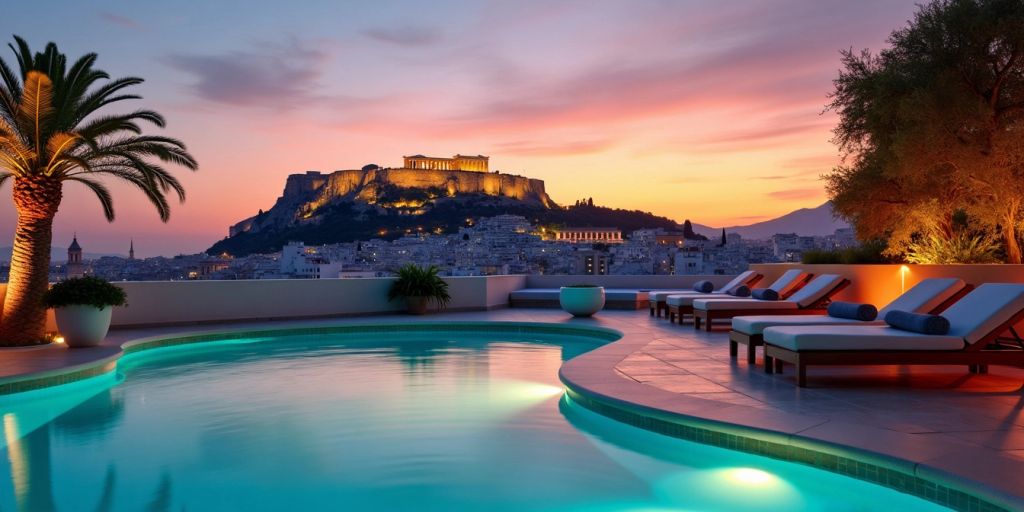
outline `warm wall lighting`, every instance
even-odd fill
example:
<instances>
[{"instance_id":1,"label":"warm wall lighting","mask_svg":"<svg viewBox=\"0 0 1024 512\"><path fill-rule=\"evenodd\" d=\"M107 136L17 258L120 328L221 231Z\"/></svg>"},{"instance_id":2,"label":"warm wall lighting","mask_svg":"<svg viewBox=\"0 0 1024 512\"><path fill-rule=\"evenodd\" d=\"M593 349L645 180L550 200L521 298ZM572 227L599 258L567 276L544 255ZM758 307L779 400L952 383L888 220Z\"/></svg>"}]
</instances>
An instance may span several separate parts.
<instances>
[{"instance_id":1,"label":"warm wall lighting","mask_svg":"<svg viewBox=\"0 0 1024 512\"><path fill-rule=\"evenodd\" d=\"M901 265L900 269L901 289L901 293L904 293L906 289L905 287L907 274L910 272L910 268L906 265Z\"/></svg>"}]
</instances>

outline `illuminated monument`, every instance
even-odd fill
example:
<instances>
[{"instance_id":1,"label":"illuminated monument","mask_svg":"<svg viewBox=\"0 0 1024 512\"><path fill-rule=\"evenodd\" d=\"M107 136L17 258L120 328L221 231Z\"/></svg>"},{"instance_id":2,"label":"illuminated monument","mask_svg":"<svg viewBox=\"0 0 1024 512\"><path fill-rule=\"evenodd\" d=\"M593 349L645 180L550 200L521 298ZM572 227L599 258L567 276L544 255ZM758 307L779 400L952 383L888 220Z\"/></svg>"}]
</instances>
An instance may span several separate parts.
<instances>
[{"instance_id":1,"label":"illuminated monument","mask_svg":"<svg viewBox=\"0 0 1024 512\"><path fill-rule=\"evenodd\" d=\"M558 207L546 193L544 181L536 179L489 170L489 157L481 155L474 156L456 155L450 158L429 157L417 154L403 157L403 166L399 168L385 168L372 164L356 169L340 170L329 173L314 171L288 175L283 194L269 211L243 220L229 227L229 236L285 228L294 223L317 223L323 207L342 201L351 201L384 209L405 208L408 214L424 214L429 203L462 195L489 196L533 204L545 208Z\"/></svg>"},{"instance_id":2,"label":"illuminated monument","mask_svg":"<svg viewBox=\"0 0 1024 512\"><path fill-rule=\"evenodd\" d=\"M451 158L428 157L423 155L403 156L403 168L410 169L459 171L489 172L489 157L481 155L472 156L462 155L458 154Z\"/></svg>"}]
</instances>

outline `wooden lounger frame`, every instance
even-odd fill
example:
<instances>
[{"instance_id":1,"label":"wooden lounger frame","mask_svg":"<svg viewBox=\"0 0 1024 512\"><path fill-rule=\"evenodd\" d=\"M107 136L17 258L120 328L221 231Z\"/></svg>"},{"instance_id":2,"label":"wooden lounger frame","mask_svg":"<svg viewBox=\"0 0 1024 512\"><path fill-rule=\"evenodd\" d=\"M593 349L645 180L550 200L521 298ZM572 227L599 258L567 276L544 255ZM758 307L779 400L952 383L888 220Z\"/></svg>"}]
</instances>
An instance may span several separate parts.
<instances>
[{"instance_id":1,"label":"wooden lounger frame","mask_svg":"<svg viewBox=\"0 0 1024 512\"><path fill-rule=\"evenodd\" d=\"M1024 344L1012 327L1024 319L1024 309L1014 314L1011 318L994 329L983 338L961 350L924 351L840 350L825 350L795 351L769 344L765 344L765 373L781 373L785 363L793 364L797 371L797 386L806 387L807 380L806 371L808 366L854 366L877 365L967 365L970 373L987 373L987 365L1024 366ZM1016 338L1011 342L999 336L1009 330Z\"/></svg>"},{"instance_id":2,"label":"wooden lounger frame","mask_svg":"<svg viewBox=\"0 0 1024 512\"><path fill-rule=\"evenodd\" d=\"M704 331L712 331L714 320L723 319L730 319L736 316L764 315L801 315L824 314L825 310L830 302L832 296L849 286L850 281L844 278L821 298L806 307L799 307L795 309L765 309L747 308L712 310L694 309L692 313L694 317L694 329L700 329L703 324Z\"/></svg>"},{"instance_id":3,"label":"wooden lounger frame","mask_svg":"<svg viewBox=\"0 0 1024 512\"><path fill-rule=\"evenodd\" d=\"M746 345L747 362L752 365L756 363L756 347L764 345L763 334L749 334L740 332L735 330L730 330L729 353L731 357L736 358L738 355L738 344ZM943 311L972 290L974 286L968 284L928 312L934 314Z\"/></svg>"}]
</instances>

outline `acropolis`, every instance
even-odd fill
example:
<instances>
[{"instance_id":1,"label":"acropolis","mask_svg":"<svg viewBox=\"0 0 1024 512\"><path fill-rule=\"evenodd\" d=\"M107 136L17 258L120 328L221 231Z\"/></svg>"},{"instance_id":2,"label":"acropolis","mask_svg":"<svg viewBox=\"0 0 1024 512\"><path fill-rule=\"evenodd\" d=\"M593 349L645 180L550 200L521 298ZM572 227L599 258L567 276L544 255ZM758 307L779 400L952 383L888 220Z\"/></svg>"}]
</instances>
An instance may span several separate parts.
<instances>
[{"instance_id":1,"label":"acropolis","mask_svg":"<svg viewBox=\"0 0 1024 512\"><path fill-rule=\"evenodd\" d=\"M412 156L403 156L404 163L402 168L411 169L464 171L485 172L489 172L489 157L481 155L471 156L456 154L452 158L432 157L417 154Z\"/></svg>"}]
</instances>

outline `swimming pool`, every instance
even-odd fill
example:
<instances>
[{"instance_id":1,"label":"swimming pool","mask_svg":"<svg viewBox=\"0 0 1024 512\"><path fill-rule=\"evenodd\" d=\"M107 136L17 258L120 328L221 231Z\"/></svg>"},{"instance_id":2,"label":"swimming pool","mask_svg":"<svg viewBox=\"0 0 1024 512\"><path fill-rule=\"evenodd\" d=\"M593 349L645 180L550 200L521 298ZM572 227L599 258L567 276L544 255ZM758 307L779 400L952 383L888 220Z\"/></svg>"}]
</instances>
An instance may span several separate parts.
<instances>
[{"instance_id":1,"label":"swimming pool","mask_svg":"<svg viewBox=\"0 0 1024 512\"><path fill-rule=\"evenodd\" d=\"M875 485L804 466L679 440L631 427L584 409L565 396L556 376L562 362L596 347L599 342L580 335L489 332L408 332L261 336L146 351L121 359L116 373L67 385L0 398L4 432L0 460L0 510L460 510L518 511L803 510L944 510L936 504Z\"/></svg>"}]
</instances>

